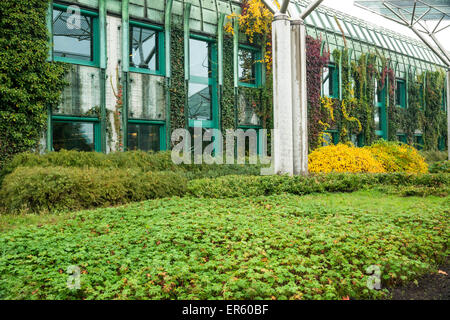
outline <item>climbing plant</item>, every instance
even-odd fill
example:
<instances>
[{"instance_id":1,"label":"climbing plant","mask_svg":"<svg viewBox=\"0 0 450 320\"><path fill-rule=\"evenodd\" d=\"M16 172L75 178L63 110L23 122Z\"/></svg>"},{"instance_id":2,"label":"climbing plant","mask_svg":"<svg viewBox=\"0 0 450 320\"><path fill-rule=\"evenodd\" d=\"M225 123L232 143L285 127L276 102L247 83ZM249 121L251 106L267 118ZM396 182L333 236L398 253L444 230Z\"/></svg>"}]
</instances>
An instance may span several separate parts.
<instances>
[{"instance_id":1,"label":"climbing plant","mask_svg":"<svg viewBox=\"0 0 450 320\"><path fill-rule=\"evenodd\" d=\"M65 68L60 64L47 62L48 52L48 32L46 24L46 14L48 6L48 0L32 0L28 1L16 0L0 1L0 125L0 169L14 154L33 149L37 150L39 141L46 126L48 107L57 105L65 83L64 78Z\"/></svg>"},{"instance_id":2,"label":"climbing plant","mask_svg":"<svg viewBox=\"0 0 450 320\"><path fill-rule=\"evenodd\" d=\"M437 71L435 72L427 72L425 76L426 77L425 96L425 102L426 106L424 112L424 116L425 120L423 124L423 130L424 150L438 150L439 137L446 137L446 126L441 125L446 122L441 120L446 117L445 112L443 109L443 91L445 79L445 73L442 71Z\"/></svg>"},{"instance_id":3,"label":"climbing plant","mask_svg":"<svg viewBox=\"0 0 450 320\"><path fill-rule=\"evenodd\" d=\"M171 81L169 89L170 95L170 117L171 131L170 136L175 129L186 128L187 120L185 116L185 109L187 102L186 86L184 76L184 32L179 28L174 25L171 36L171 68L172 72Z\"/></svg>"}]
</instances>

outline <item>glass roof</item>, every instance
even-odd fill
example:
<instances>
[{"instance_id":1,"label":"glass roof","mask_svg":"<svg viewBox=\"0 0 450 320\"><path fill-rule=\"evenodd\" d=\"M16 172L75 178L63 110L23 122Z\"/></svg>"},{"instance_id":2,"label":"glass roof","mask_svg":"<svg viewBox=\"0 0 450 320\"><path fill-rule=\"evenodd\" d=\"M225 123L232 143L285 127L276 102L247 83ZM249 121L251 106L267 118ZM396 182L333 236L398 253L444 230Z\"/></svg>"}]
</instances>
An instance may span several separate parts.
<instances>
[{"instance_id":1,"label":"glass roof","mask_svg":"<svg viewBox=\"0 0 450 320\"><path fill-rule=\"evenodd\" d=\"M392 0L386 1L360 0L355 2L354 4L391 19L401 20L398 15L400 15L410 21L414 18L420 18L423 20L440 20L441 18L444 20L450 20L450 0L428 0L424 1L416 0ZM393 12L388 8L394 9L394 12Z\"/></svg>"},{"instance_id":2,"label":"glass roof","mask_svg":"<svg viewBox=\"0 0 450 320\"><path fill-rule=\"evenodd\" d=\"M314 28L334 33L330 38L326 33L324 39L330 40L334 43L341 45L342 39L341 32L336 20L337 19L343 31L345 36L351 40L355 40L360 42L359 48L364 42L370 46L374 46L380 48L384 52L394 52L414 58L424 60L425 62L442 65L440 59L427 47L421 42L388 29L374 25L368 22L327 7L321 5L310 15L305 20L306 24ZM290 9L291 14L298 15L306 8L310 1L304 0L291 0ZM383 1L356 1L354 2L377 3L379 4ZM403 3L412 1L397 0L388 2ZM427 1L430 2L445 2L448 7L449 0L443 1ZM416 0L418 3L422 0ZM350 45L356 45L352 42Z\"/></svg>"}]
</instances>

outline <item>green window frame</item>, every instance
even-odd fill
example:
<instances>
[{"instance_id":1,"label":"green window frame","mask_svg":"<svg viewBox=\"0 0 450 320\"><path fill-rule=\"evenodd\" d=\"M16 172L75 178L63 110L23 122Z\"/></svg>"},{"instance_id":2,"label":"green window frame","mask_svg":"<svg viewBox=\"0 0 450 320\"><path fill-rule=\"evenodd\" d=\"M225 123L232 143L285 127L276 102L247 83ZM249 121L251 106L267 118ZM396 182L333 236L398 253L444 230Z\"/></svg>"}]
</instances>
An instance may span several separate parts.
<instances>
[{"instance_id":1,"label":"green window frame","mask_svg":"<svg viewBox=\"0 0 450 320\"><path fill-rule=\"evenodd\" d=\"M332 140L330 141L333 145L337 145L339 142L339 134L338 130L325 130L324 133L329 134L331 136Z\"/></svg>"},{"instance_id":2,"label":"green window frame","mask_svg":"<svg viewBox=\"0 0 450 320\"><path fill-rule=\"evenodd\" d=\"M134 21L130 21L130 29L129 34L130 42L129 40L130 68L129 68L130 72L143 73L161 76L165 76L165 37L164 28L158 26L140 22ZM133 32L134 28L139 28L147 30L155 31L157 36L156 61L156 67L155 71L149 68L145 68L137 67L133 66L132 56L133 38Z\"/></svg>"},{"instance_id":3,"label":"green window frame","mask_svg":"<svg viewBox=\"0 0 450 320\"><path fill-rule=\"evenodd\" d=\"M338 99L339 97L339 72L338 68L335 64L331 63L329 65L325 67L329 70L326 76L323 71L322 74L322 96L326 96L332 98ZM328 94L326 94L325 86L328 86Z\"/></svg>"},{"instance_id":4,"label":"green window frame","mask_svg":"<svg viewBox=\"0 0 450 320\"><path fill-rule=\"evenodd\" d=\"M238 70L240 70L240 52L245 51L250 52L253 56L253 63L252 67L255 69L253 71L254 75L254 82L243 82L239 80L238 85L242 87L255 88L259 88L262 84L262 62L261 64L262 57L262 53L260 48L253 47L248 45L240 44L239 47L238 61L239 67L238 65ZM240 71L237 75L239 76Z\"/></svg>"},{"instance_id":5,"label":"green window frame","mask_svg":"<svg viewBox=\"0 0 450 320\"><path fill-rule=\"evenodd\" d=\"M159 130L159 142L160 140L159 147L159 151L163 151L167 150L166 141L166 123L165 121L161 121L143 120L129 119L128 122L128 128L127 137L129 133L130 124L131 125L133 124L138 125L157 126ZM129 137L128 140L129 142Z\"/></svg>"},{"instance_id":6,"label":"green window frame","mask_svg":"<svg viewBox=\"0 0 450 320\"><path fill-rule=\"evenodd\" d=\"M404 134L399 134L397 135L398 141L399 141L406 144L407 142L406 135Z\"/></svg>"},{"instance_id":7,"label":"green window frame","mask_svg":"<svg viewBox=\"0 0 450 320\"><path fill-rule=\"evenodd\" d=\"M208 77L195 76L191 74L189 76L188 87L189 89L190 83L200 85L205 85L211 87L210 97L211 101L211 119L206 120L202 119L194 119L190 118L189 111L190 107L188 102L188 118L189 127L195 127L200 126L204 128L218 128L218 114L219 110L218 103L218 86L217 82L218 78L218 65L217 48L217 44L216 40L209 37L194 34L190 34L189 40L195 40L205 42L212 46L209 51L210 67L211 67L210 74ZM191 57L187 57L189 60L189 65L190 65ZM189 66L190 73L192 73L190 66Z\"/></svg>"},{"instance_id":8,"label":"green window frame","mask_svg":"<svg viewBox=\"0 0 450 320\"><path fill-rule=\"evenodd\" d=\"M405 80L401 79L396 79L396 105L397 107L406 108L406 84Z\"/></svg>"},{"instance_id":9,"label":"green window frame","mask_svg":"<svg viewBox=\"0 0 450 320\"><path fill-rule=\"evenodd\" d=\"M66 63L82 65L94 67L98 67L100 63L100 40L99 13L83 9L80 9L80 14L87 17L92 18L92 23L91 30L92 34L91 47L91 59L90 61L67 57L60 57L54 55L54 43L53 38L55 33L53 29L52 40L51 39L53 61L58 62L64 62ZM67 11L70 6L64 4L54 3L52 13L52 25L53 23L53 10Z\"/></svg>"},{"instance_id":10,"label":"green window frame","mask_svg":"<svg viewBox=\"0 0 450 320\"><path fill-rule=\"evenodd\" d=\"M375 127L376 131L375 130L376 135L386 140L387 140L387 132L388 126L387 121L386 106L386 102L387 86L385 85L382 90L377 91L376 93L378 101L375 105L375 109L378 110L379 122L379 127ZM375 114L377 113L376 111Z\"/></svg>"},{"instance_id":11,"label":"green window frame","mask_svg":"<svg viewBox=\"0 0 450 320\"><path fill-rule=\"evenodd\" d=\"M415 138L414 145L416 149L421 150L424 148L424 142L422 134L415 134Z\"/></svg>"},{"instance_id":12,"label":"green window frame","mask_svg":"<svg viewBox=\"0 0 450 320\"><path fill-rule=\"evenodd\" d=\"M54 151L54 124L57 123L90 123L94 125L94 132L93 130L94 138L94 149L93 151L97 152L101 152L101 129L100 122L98 118L90 117L78 117L62 116L58 116L52 115L52 128L50 136L51 136L51 150Z\"/></svg>"}]
</instances>

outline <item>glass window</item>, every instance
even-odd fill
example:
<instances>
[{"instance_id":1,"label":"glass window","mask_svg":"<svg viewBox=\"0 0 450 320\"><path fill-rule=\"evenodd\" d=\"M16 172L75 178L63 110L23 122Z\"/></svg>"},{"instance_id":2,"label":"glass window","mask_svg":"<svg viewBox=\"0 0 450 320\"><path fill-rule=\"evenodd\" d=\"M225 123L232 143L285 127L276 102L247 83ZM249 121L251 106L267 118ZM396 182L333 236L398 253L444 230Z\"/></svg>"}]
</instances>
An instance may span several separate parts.
<instances>
[{"instance_id":1,"label":"glass window","mask_svg":"<svg viewBox=\"0 0 450 320\"><path fill-rule=\"evenodd\" d=\"M382 124L381 120L382 108L378 106L378 107L375 108L374 120L375 124L376 130L381 131L382 129Z\"/></svg>"},{"instance_id":2,"label":"glass window","mask_svg":"<svg viewBox=\"0 0 450 320\"><path fill-rule=\"evenodd\" d=\"M149 74L134 72L130 72L129 101L129 106L128 110L129 114L129 118L145 120L164 120L166 115L165 114L166 103L165 102L165 78L163 77Z\"/></svg>"},{"instance_id":3,"label":"glass window","mask_svg":"<svg viewBox=\"0 0 450 320\"><path fill-rule=\"evenodd\" d=\"M190 79L188 89L188 111L189 119L193 121L198 120L203 121L203 126L208 127L216 125L213 122L215 118L213 105L217 105L216 70L216 47L215 43L210 41L191 38L189 51L190 51L189 61L190 69Z\"/></svg>"},{"instance_id":4,"label":"glass window","mask_svg":"<svg viewBox=\"0 0 450 320\"><path fill-rule=\"evenodd\" d=\"M333 65L328 65L330 66L324 68L323 70L322 79L322 91L323 89L322 95L328 97L332 97L337 98L339 93L338 92L337 87L338 89L338 75L336 67Z\"/></svg>"},{"instance_id":5,"label":"glass window","mask_svg":"<svg viewBox=\"0 0 450 320\"><path fill-rule=\"evenodd\" d=\"M406 88L405 81L403 80L397 80L396 85L396 105L401 107L404 108L406 107Z\"/></svg>"},{"instance_id":6,"label":"glass window","mask_svg":"<svg viewBox=\"0 0 450 320\"><path fill-rule=\"evenodd\" d=\"M128 123L128 149L131 150L154 151L155 152L160 151L160 125Z\"/></svg>"},{"instance_id":7,"label":"glass window","mask_svg":"<svg viewBox=\"0 0 450 320\"><path fill-rule=\"evenodd\" d=\"M53 147L54 151L59 151L63 149L67 150L88 151L95 151L95 129L96 123L92 122L80 122L76 121L70 122L65 122L55 121L53 124Z\"/></svg>"},{"instance_id":8,"label":"glass window","mask_svg":"<svg viewBox=\"0 0 450 320\"><path fill-rule=\"evenodd\" d=\"M205 84L200 84L193 82L189 82L188 96L189 114L189 119L202 120L212 120L212 104L211 100L212 94L212 86Z\"/></svg>"},{"instance_id":9,"label":"glass window","mask_svg":"<svg viewBox=\"0 0 450 320\"><path fill-rule=\"evenodd\" d=\"M246 84L256 84L256 52L252 50L244 49L240 48L238 57L239 57L238 67L239 71L239 81Z\"/></svg>"},{"instance_id":10,"label":"glass window","mask_svg":"<svg viewBox=\"0 0 450 320\"><path fill-rule=\"evenodd\" d=\"M80 19L74 20L73 18L74 12L54 8L53 13L53 32L54 56L79 60L84 61L93 61L93 26L94 18L81 14Z\"/></svg>"},{"instance_id":11,"label":"glass window","mask_svg":"<svg viewBox=\"0 0 450 320\"><path fill-rule=\"evenodd\" d=\"M131 45L130 52L131 50L130 59L130 66L135 68L148 69L154 71L159 71L159 32L154 30L137 26L130 24L130 47Z\"/></svg>"},{"instance_id":12,"label":"glass window","mask_svg":"<svg viewBox=\"0 0 450 320\"><path fill-rule=\"evenodd\" d=\"M189 58L190 64L190 75L192 76L206 78L210 78L212 73L211 62L211 44L208 42L194 39L190 39L190 49L189 47L190 54Z\"/></svg>"}]
</instances>

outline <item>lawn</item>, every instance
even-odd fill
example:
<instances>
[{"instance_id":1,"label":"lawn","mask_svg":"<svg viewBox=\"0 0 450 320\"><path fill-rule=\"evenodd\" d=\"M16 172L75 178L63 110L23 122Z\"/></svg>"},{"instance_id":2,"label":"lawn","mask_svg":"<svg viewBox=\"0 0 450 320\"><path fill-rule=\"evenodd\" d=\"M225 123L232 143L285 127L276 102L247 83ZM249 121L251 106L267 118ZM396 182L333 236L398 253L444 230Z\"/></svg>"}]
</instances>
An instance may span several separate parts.
<instances>
[{"instance_id":1,"label":"lawn","mask_svg":"<svg viewBox=\"0 0 450 320\"><path fill-rule=\"evenodd\" d=\"M341 299L348 296L355 299L390 298L386 287L413 280L437 267L448 254L450 202L448 198L432 197L401 197L374 191L361 191L350 194L277 195L251 198L219 199L175 198L153 200L120 207L54 215L0 216L0 298L5 299ZM366 270L371 265L381 266L382 290L370 290L366 287L368 276ZM81 289L73 291L67 288L67 267L76 264L81 270Z\"/></svg>"}]
</instances>

